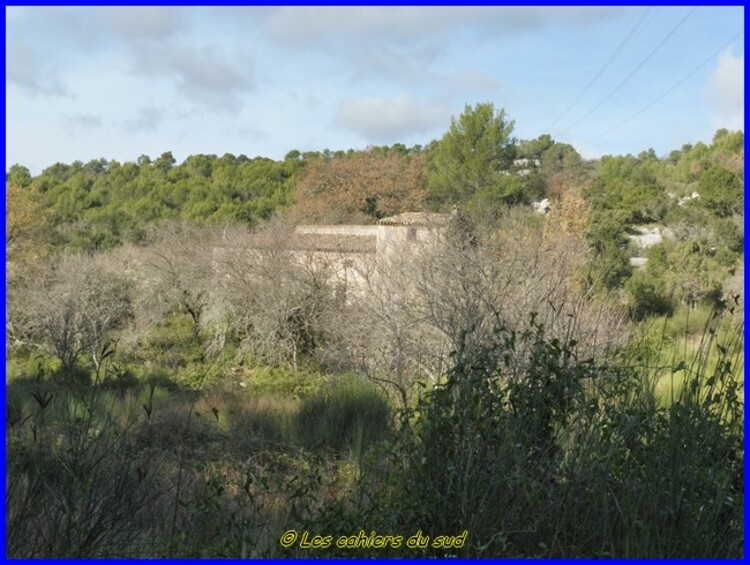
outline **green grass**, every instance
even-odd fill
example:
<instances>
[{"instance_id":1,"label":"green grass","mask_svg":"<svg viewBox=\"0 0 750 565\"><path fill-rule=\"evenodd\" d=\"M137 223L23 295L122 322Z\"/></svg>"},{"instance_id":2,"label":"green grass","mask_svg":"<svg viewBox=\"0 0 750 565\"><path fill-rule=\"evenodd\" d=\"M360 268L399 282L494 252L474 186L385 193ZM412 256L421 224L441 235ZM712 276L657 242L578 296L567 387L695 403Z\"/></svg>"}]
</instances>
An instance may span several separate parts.
<instances>
[{"instance_id":1,"label":"green grass","mask_svg":"<svg viewBox=\"0 0 750 565\"><path fill-rule=\"evenodd\" d=\"M302 400L296 419L298 432L302 444L311 449L322 447L339 451L347 449L359 454L370 445L390 437L392 412L385 396L372 384L356 377L342 378L320 389Z\"/></svg>"},{"instance_id":2,"label":"green grass","mask_svg":"<svg viewBox=\"0 0 750 565\"><path fill-rule=\"evenodd\" d=\"M741 382L744 368L744 354L742 344L742 320L731 312L727 316L702 306L696 310L682 307L671 316L654 317L641 324L639 333L630 344L625 356L627 363L640 366L646 375L652 380L657 399L668 404L678 395L686 380L692 381L697 376L707 380L718 371L725 371L729 362L728 370L737 382Z\"/></svg>"},{"instance_id":3,"label":"green grass","mask_svg":"<svg viewBox=\"0 0 750 565\"><path fill-rule=\"evenodd\" d=\"M288 367L269 367L250 361L234 369L233 378L237 384L255 393L266 394L286 395L301 397L314 393L331 380L331 375L327 375L313 366L299 365L296 371Z\"/></svg>"},{"instance_id":4,"label":"green grass","mask_svg":"<svg viewBox=\"0 0 750 565\"><path fill-rule=\"evenodd\" d=\"M691 308L684 306L680 306L673 314L665 319L665 331L668 336L672 338L678 338L688 336L699 337L703 335L712 317L713 310L706 306L701 306L697 308Z\"/></svg>"},{"instance_id":5,"label":"green grass","mask_svg":"<svg viewBox=\"0 0 750 565\"><path fill-rule=\"evenodd\" d=\"M72 385L49 374L30 375L31 363L15 359L16 375L7 385L9 489L7 553L19 556L250 556L263 541L265 556L277 549L277 534L293 510L315 499L317 492L343 493L352 490L359 468L354 455L361 455L389 429L390 413L387 404L367 383L321 385L323 374L268 370L266 377L277 374L284 378L278 388L261 383L243 388L231 380L199 390L173 381L162 387L156 378L111 383ZM319 379L314 390L299 396L274 390L308 391L311 377ZM301 480L306 487L296 499L287 485ZM90 539L77 523L100 532ZM75 500L86 501L77 511L70 511Z\"/></svg>"}]
</instances>

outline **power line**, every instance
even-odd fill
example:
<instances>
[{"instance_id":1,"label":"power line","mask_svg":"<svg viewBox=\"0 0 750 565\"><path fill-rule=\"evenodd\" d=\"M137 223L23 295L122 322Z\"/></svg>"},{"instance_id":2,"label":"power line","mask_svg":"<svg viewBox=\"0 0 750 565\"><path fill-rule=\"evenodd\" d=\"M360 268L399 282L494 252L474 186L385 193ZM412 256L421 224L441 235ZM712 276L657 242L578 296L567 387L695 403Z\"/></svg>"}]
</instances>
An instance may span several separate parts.
<instances>
[{"instance_id":1,"label":"power line","mask_svg":"<svg viewBox=\"0 0 750 565\"><path fill-rule=\"evenodd\" d=\"M670 31L662 40L644 59L640 61L632 71L595 106L575 122L563 130L557 133L555 137L562 135L582 122L597 110L605 103L621 88L644 66L677 31L698 7L693 7Z\"/></svg>"},{"instance_id":2,"label":"power line","mask_svg":"<svg viewBox=\"0 0 750 565\"><path fill-rule=\"evenodd\" d=\"M678 88L704 67L711 62L725 49L745 32L741 28L733 37L687 74L651 102L647 104L617 125L600 134L596 137L591 139L586 142L588 144L595 142L625 125L655 105Z\"/></svg>"},{"instance_id":3,"label":"power line","mask_svg":"<svg viewBox=\"0 0 750 565\"><path fill-rule=\"evenodd\" d=\"M634 25L629 31L612 54L604 64L578 95L552 124L544 130L548 132L564 118L568 113L583 97L609 67L625 46L629 43L636 32L641 26L649 13L652 11L653 7L648 7L641 15Z\"/></svg>"}]
</instances>

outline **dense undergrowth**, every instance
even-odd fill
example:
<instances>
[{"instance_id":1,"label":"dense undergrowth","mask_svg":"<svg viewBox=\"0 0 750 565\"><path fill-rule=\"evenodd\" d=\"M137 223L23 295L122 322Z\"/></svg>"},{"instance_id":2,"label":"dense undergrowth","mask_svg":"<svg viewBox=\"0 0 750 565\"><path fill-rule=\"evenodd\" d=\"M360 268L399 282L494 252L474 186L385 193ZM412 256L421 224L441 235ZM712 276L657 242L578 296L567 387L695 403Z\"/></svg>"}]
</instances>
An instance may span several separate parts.
<instances>
[{"instance_id":1,"label":"dense undergrowth","mask_svg":"<svg viewBox=\"0 0 750 565\"><path fill-rule=\"evenodd\" d=\"M630 348L608 359L578 359L574 343L548 337L534 321L524 332L499 329L479 348L457 352L441 385L422 388L406 412L396 412L394 399L355 375L331 375L312 368L274 372L251 364L239 366L194 363L196 372L224 374L223 380L186 382L170 378L163 367L127 377L127 368L115 353L103 354L99 370L83 367L68 375L47 359L31 356L8 367L14 375L7 385L7 555L12 556L387 556L694 557L743 555L743 449L742 328L734 318L713 314L687 356L680 357L679 331L662 330L660 339L672 346ZM403 536L399 546L338 548L336 540L358 533ZM419 531L430 539L467 534L456 547L407 547L407 538ZM328 547L302 547L302 533L331 537ZM286 548L278 540L288 529L297 531L296 541Z\"/></svg>"}]
</instances>

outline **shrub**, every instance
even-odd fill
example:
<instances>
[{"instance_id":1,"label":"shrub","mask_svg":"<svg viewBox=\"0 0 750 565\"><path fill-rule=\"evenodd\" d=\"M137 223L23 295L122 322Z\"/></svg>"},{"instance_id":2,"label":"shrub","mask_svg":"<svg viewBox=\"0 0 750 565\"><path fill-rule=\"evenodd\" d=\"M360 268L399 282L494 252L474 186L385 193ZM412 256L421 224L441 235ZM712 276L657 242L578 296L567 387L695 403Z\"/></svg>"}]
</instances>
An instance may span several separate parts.
<instances>
[{"instance_id":1,"label":"shrub","mask_svg":"<svg viewBox=\"0 0 750 565\"><path fill-rule=\"evenodd\" d=\"M665 285L663 281L647 272L642 271L638 271L626 282L625 287L629 294L630 299L629 303L631 317L636 320L642 320L651 315L668 315L672 313L674 307L671 299L666 293Z\"/></svg>"},{"instance_id":2,"label":"shrub","mask_svg":"<svg viewBox=\"0 0 750 565\"><path fill-rule=\"evenodd\" d=\"M743 185L741 177L723 167L715 166L703 172L699 178L699 182L700 204L720 217L726 217L736 213L741 213L743 206Z\"/></svg>"},{"instance_id":3,"label":"shrub","mask_svg":"<svg viewBox=\"0 0 750 565\"><path fill-rule=\"evenodd\" d=\"M702 347L721 351L720 361L707 364L699 355L692 364L663 368L582 360L573 355L574 344L547 340L539 328L521 334L498 331L493 342L465 357L459 353L446 383L424 394L402 435L392 460L388 503L380 506L382 522L397 530L420 528L428 535L470 533L465 548L451 551L428 549L426 554L505 557L534 556L698 557L741 556L743 544L743 474L742 409L736 365L741 362L741 339L736 332L722 345L711 332ZM657 403L653 389L655 380L684 371L684 384L669 405ZM512 358L523 357L525 370L513 371Z\"/></svg>"}]
</instances>

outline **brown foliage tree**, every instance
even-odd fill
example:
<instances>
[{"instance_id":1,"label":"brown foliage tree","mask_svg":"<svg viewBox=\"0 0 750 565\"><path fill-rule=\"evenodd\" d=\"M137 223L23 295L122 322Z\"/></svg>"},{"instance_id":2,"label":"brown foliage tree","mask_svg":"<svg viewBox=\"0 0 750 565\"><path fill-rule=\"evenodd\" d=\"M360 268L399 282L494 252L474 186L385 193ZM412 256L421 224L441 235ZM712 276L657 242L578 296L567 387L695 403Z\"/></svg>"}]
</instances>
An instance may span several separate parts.
<instances>
[{"instance_id":1,"label":"brown foliage tree","mask_svg":"<svg viewBox=\"0 0 750 565\"><path fill-rule=\"evenodd\" d=\"M22 277L29 276L45 253L45 245L49 223L45 213L45 205L41 195L29 188L23 188L9 183L6 187L6 250L7 256L6 273L10 284Z\"/></svg>"},{"instance_id":2,"label":"brown foliage tree","mask_svg":"<svg viewBox=\"0 0 750 565\"><path fill-rule=\"evenodd\" d=\"M374 150L356 152L349 156L317 159L309 162L303 175L296 187L296 198L291 213L296 223L371 223L378 218L403 212L423 210L426 194L425 155L404 155L392 152L387 154Z\"/></svg>"}]
</instances>

